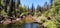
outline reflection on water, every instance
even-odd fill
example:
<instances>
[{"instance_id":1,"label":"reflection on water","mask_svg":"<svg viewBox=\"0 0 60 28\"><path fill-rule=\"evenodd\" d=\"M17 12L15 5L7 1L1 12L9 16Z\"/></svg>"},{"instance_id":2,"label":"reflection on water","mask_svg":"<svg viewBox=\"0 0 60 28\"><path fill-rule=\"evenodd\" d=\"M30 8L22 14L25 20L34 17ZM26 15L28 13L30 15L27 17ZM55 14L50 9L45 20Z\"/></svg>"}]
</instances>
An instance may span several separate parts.
<instances>
[{"instance_id":1,"label":"reflection on water","mask_svg":"<svg viewBox=\"0 0 60 28\"><path fill-rule=\"evenodd\" d=\"M26 28L37 28L37 24L35 23L27 23L23 26Z\"/></svg>"},{"instance_id":2,"label":"reflection on water","mask_svg":"<svg viewBox=\"0 0 60 28\"><path fill-rule=\"evenodd\" d=\"M37 28L37 24L33 23L33 28Z\"/></svg>"},{"instance_id":3,"label":"reflection on water","mask_svg":"<svg viewBox=\"0 0 60 28\"><path fill-rule=\"evenodd\" d=\"M10 24L6 26L0 26L0 28L37 28L38 27L36 23L25 23L27 24L18 25L14 25Z\"/></svg>"},{"instance_id":4,"label":"reflection on water","mask_svg":"<svg viewBox=\"0 0 60 28\"><path fill-rule=\"evenodd\" d=\"M25 28L31 28L31 24L29 23L28 22L25 26Z\"/></svg>"}]
</instances>

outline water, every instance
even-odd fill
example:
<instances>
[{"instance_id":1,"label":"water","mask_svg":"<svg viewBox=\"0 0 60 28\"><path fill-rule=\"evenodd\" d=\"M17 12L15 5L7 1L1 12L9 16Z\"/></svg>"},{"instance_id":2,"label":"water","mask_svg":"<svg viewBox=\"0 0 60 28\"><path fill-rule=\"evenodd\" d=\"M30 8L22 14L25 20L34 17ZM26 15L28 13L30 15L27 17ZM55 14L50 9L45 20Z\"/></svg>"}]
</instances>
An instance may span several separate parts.
<instances>
[{"instance_id":1,"label":"water","mask_svg":"<svg viewBox=\"0 0 60 28\"><path fill-rule=\"evenodd\" d=\"M37 28L37 24L33 23L33 28Z\"/></svg>"},{"instance_id":2,"label":"water","mask_svg":"<svg viewBox=\"0 0 60 28\"><path fill-rule=\"evenodd\" d=\"M32 23L26 23L25 26L25 28L37 28L37 24L35 23L30 24Z\"/></svg>"},{"instance_id":3,"label":"water","mask_svg":"<svg viewBox=\"0 0 60 28\"><path fill-rule=\"evenodd\" d=\"M36 23L31 23L33 24L29 23L25 23L27 24L19 25L14 25L10 24L7 26L0 26L2 28L37 28L38 27Z\"/></svg>"}]
</instances>

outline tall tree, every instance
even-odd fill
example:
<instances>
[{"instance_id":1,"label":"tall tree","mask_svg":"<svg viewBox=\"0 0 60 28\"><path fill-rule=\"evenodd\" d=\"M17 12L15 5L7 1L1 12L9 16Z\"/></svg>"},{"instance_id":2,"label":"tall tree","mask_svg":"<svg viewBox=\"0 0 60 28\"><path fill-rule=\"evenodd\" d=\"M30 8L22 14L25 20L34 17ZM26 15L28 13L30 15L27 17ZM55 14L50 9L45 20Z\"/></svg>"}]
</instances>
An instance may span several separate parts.
<instances>
[{"instance_id":1,"label":"tall tree","mask_svg":"<svg viewBox=\"0 0 60 28\"><path fill-rule=\"evenodd\" d=\"M33 15L35 11L35 9L34 4L32 3L31 11Z\"/></svg>"},{"instance_id":2,"label":"tall tree","mask_svg":"<svg viewBox=\"0 0 60 28\"><path fill-rule=\"evenodd\" d=\"M5 5L4 9L5 7L5 12L7 12L7 7L9 4L10 0L4 0Z\"/></svg>"},{"instance_id":3,"label":"tall tree","mask_svg":"<svg viewBox=\"0 0 60 28\"><path fill-rule=\"evenodd\" d=\"M10 0L10 8L8 14L10 16L12 16L13 8L14 5L13 2L14 4L13 0Z\"/></svg>"},{"instance_id":4,"label":"tall tree","mask_svg":"<svg viewBox=\"0 0 60 28\"><path fill-rule=\"evenodd\" d=\"M49 3L45 2L44 7L44 11L48 10L48 4Z\"/></svg>"},{"instance_id":5,"label":"tall tree","mask_svg":"<svg viewBox=\"0 0 60 28\"><path fill-rule=\"evenodd\" d=\"M1 4L1 0L0 1L0 13L2 9Z\"/></svg>"},{"instance_id":6,"label":"tall tree","mask_svg":"<svg viewBox=\"0 0 60 28\"><path fill-rule=\"evenodd\" d=\"M34 4L32 2L32 12L36 11L35 10Z\"/></svg>"},{"instance_id":7,"label":"tall tree","mask_svg":"<svg viewBox=\"0 0 60 28\"><path fill-rule=\"evenodd\" d=\"M52 5L54 0L50 0L50 8L52 8Z\"/></svg>"},{"instance_id":8,"label":"tall tree","mask_svg":"<svg viewBox=\"0 0 60 28\"><path fill-rule=\"evenodd\" d=\"M54 0L50 0L50 4L52 5Z\"/></svg>"},{"instance_id":9,"label":"tall tree","mask_svg":"<svg viewBox=\"0 0 60 28\"><path fill-rule=\"evenodd\" d=\"M18 10L19 5L21 4L20 1L21 0L16 0L16 5Z\"/></svg>"},{"instance_id":10,"label":"tall tree","mask_svg":"<svg viewBox=\"0 0 60 28\"><path fill-rule=\"evenodd\" d=\"M39 11L42 12L41 6L39 5L38 5L36 10L39 12Z\"/></svg>"}]
</instances>

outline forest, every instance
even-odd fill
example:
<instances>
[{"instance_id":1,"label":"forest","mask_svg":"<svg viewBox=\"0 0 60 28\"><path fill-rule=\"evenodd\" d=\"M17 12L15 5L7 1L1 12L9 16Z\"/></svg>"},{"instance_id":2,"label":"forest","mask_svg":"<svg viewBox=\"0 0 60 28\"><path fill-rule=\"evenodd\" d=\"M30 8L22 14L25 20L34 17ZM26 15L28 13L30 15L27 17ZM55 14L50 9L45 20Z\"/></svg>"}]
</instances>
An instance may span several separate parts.
<instances>
[{"instance_id":1,"label":"forest","mask_svg":"<svg viewBox=\"0 0 60 28\"><path fill-rule=\"evenodd\" d=\"M24 5L23 7L20 0L16 0L16 2L13 1L15 0L0 0L0 28L56 28L60 28L60 0L50 0L50 4L49 5L46 1L44 5L44 6L37 5L37 8L35 8L33 2L31 7L28 6L28 7ZM25 27L25 25L26 25L26 26ZM36 27L34 27L34 26L35 26Z\"/></svg>"}]
</instances>

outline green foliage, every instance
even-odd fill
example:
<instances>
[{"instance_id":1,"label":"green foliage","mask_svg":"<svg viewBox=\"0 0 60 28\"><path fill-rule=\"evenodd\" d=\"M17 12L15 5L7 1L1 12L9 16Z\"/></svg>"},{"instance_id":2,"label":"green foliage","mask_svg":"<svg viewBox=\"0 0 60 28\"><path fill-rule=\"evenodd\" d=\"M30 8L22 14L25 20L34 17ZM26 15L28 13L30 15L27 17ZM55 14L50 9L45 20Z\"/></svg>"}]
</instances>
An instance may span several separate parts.
<instances>
[{"instance_id":1,"label":"green foliage","mask_svg":"<svg viewBox=\"0 0 60 28\"><path fill-rule=\"evenodd\" d=\"M40 21L40 19L45 19L46 17L43 16L53 17L51 18L52 20L46 20L46 22L44 23L44 26L46 26L47 28L60 28L60 0L54 0L54 2L51 9L49 10L49 7L41 7L38 4L37 9L36 9L37 11L34 10L35 9L32 3L32 8L30 8L31 10L30 11L31 11L31 13L34 13L34 16L36 16L36 17L39 15L40 16L38 20ZM7 12L4 11L5 9L3 9L1 10L0 15L3 15L3 16L7 17L8 15L13 15L14 16L14 14L16 14L16 16L22 16L22 15L26 15L27 14L27 7L25 6L20 5L17 10L17 8L13 9L14 7L12 7L12 9L11 8L10 9L7 9ZM21 23L20 22L16 22L16 25L15 26L13 25L13 28L18 28L19 26L16 26L16 25L20 25L21 26L25 25L26 22L25 22L25 20L22 20ZM3 0L0 0L0 4L1 4L1 6L4 6L4 2L2 2ZM28 21L28 17L27 17L27 21ZM30 20L31 18L29 19L31 22L32 20ZM44 10L47 9L47 11ZM2 27L5 27L5 26L2 26ZM43 13L43 11L45 12ZM44 9L42 10L42 9ZM11 12L11 11L13 11ZM47 5L46 5L47 6ZM9 6L10 7L10 6ZM40 15L41 15L41 16ZM16 26L16 27L15 26Z\"/></svg>"},{"instance_id":2,"label":"green foliage","mask_svg":"<svg viewBox=\"0 0 60 28\"><path fill-rule=\"evenodd\" d=\"M52 8L49 11L46 11L44 14L46 16L54 17L54 18L52 18L53 19L53 21L51 21L51 22L53 22L53 24L49 24L47 27L47 28L55 28L56 27L56 28L60 28L60 0L54 0L54 4L52 5ZM53 25L57 25L55 27ZM50 20L49 23L50 23ZM56 19L54 20L54 19ZM55 21L53 22L53 21ZM54 23L55 22L55 24ZM47 23L47 22L46 23ZM53 27L52 27L53 26Z\"/></svg>"},{"instance_id":3,"label":"green foliage","mask_svg":"<svg viewBox=\"0 0 60 28\"><path fill-rule=\"evenodd\" d=\"M0 13L2 15L6 17L8 16L6 12L5 13L4 8Z\"/></svg>"},{"instance_id":4,"label":"green foliage","mask_svg":"<svg viewBox=\"0 0 60 28\"><path fill-rule=\"evenodd\" d=\"M56 23L50 20L48 20L48 21L44 23L44 26L47 28L57 28L55 24Z\"/></svg>"}]
</instances>

